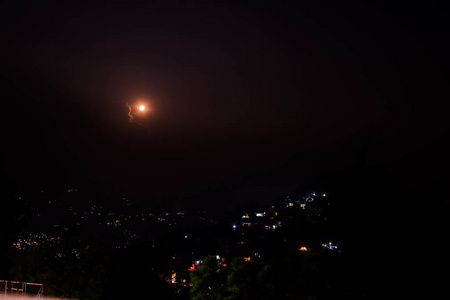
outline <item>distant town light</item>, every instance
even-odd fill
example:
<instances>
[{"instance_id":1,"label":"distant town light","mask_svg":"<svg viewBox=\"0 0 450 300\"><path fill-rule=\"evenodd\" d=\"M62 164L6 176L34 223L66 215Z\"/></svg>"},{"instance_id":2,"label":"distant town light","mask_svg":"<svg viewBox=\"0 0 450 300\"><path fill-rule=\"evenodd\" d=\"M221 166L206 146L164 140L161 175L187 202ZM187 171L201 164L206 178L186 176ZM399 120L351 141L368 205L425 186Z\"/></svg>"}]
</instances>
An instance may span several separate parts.
<instances>
[{"instance_id":1,"label":"distant town light","mask_svg":"<svg viewBox=\"0 0 450 300\"><path fill-rule=\"evenodd\" d=\"M337 245L333 245L332 242L328 242L327 244L322 244L322 246L331 250L335 250L339 247Z\"/></svg>"}]
</instances>

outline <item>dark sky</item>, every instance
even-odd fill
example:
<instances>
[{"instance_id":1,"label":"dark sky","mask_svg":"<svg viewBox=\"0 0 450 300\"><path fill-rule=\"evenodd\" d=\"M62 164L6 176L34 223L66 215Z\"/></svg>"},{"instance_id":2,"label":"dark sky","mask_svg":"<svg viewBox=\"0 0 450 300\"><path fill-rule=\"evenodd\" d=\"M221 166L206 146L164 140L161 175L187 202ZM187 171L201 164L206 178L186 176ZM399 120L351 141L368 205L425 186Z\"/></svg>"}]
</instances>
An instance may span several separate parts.
<instances>
[{"instance_id":1,"label":"dark sky","mask_svg":"<svg viewBox=\"0 0 450 300\"><path fill-rule=\"evenodd\" d=\"M219 200L238 201L249 199L267 201L287 192L309 178L359 166L364 156L367 165L383 169L411 185L427 182L443 182L448 177L439 174L448 166L446 141L448 137L446 101L450 98L444 84L448 83L446 58L448 54L448 8L438 2L402 3L383 1L362 4L318 1L313 5L296 4L232 3L198 4L175 2L84 4L62 1L46 1L43 5L5 1L1 7L1 61L3 118L2 167L5 174L14 177L21 187L72 185L90 181L117 191L208 199L212 203ZM138 113L135 106L142 102L152 109L149 113ZM129 123L125 101L133 106L134 121Z\"/></svg>"}]
</instances>

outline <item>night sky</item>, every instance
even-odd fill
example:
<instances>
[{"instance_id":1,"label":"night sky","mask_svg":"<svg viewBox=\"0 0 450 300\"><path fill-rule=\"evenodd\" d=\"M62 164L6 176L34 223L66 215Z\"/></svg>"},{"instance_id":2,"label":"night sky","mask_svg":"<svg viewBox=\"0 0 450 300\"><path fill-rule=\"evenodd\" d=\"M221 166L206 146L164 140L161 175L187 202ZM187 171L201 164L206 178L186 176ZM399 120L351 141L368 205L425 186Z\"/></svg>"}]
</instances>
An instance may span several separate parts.
<instances>
[{"instance_id":1,"label":"night sky","mask_svg":"<svg viewBox=\"0 0 450 300\"><path fill-rule=\"evenodd\" d=\"M425 191L444 186L448 181L448 116L447 63L448 9L437 2L399 3L392 1L352 4L333 1L316 1L312 4L219 3L166 2L85 4L62 1L47 1L42 4L7 1L0 6L2 131L2 174L13 178L21 189L82 185L89 182L113 191L160 196L180 197L214 206L219 202L270 201L311 179L364 165L376 167L411 187L424 186ZM129 121L127 103L132 107L133 121ZM142 113L136 109L142 103L149 109Z\"/></svg>"}]
</instances>

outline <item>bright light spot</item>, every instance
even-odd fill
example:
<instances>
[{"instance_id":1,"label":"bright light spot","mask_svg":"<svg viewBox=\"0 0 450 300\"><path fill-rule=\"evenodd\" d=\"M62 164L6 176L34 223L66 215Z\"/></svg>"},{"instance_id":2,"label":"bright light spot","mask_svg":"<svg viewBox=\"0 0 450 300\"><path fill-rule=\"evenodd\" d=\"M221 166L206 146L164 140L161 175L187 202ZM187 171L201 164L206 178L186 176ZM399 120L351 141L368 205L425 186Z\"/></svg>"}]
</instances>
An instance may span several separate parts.
<instances>
[{"instance_id":1,"label":"bright light spot","mask_svg":"<svg viewBox=\"0 0 450 300\"><path fill-rule=\"evenodd\" d=\"M145 107L146 106L143 105L139 106L139 110L142 111L146 110L145 109Z\"/></svg>"}]
</instances>

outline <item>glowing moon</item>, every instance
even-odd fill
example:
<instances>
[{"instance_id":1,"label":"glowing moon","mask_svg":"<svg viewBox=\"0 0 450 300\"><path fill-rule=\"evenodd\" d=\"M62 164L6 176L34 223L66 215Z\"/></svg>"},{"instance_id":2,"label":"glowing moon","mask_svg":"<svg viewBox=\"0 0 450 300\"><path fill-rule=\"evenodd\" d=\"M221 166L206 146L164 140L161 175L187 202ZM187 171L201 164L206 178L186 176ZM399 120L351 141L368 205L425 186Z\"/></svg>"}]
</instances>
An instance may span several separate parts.
<instances>
[{"instance_id":1,"label":"glowing moon","mask_svg":"<svg viewBox=\"0 0 450 300\"><path fill-rule=\"evenodd\" d=\"M145 106L144 105L140 105L139 108L140 111L144 111L145 110Z\"/></svg>"}]
</instances>

